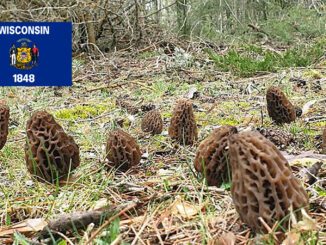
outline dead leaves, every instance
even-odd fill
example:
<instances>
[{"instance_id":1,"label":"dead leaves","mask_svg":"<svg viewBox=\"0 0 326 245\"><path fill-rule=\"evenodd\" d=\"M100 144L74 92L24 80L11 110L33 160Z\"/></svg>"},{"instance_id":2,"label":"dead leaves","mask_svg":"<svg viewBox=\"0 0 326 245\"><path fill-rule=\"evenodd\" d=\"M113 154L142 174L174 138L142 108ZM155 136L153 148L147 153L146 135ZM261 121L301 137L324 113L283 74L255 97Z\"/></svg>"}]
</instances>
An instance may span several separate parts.
<instances>
[{"instance_id":1,"label":"dead leaves","mask_svg":"<svg viewBox=\"0 0 326 245\"><path fill-rule=\"evenodd\" d=\"M183 199L179 196L177 196L176 199L168 209L171 213L173 215L181 217L181 218L190 219L194 217L201 211L204 206L204 204L200 205L195 205L189 202L182 200Z\"/></svg>"},{"instance_id":2,"label":"dead leaves","mask_svg":"<svg viewBox=\"0 0 326 245\"><path fill-rule=\"evenodd\" d=\"M318 178L322 179L324 174L320 174L322 171L323 166L326 162L326 155L320 154L315 154L310 151L306 151L308 152L304 152L299 155L287 155L285 156L288 160L291 166L299 168L304 182L309 184L310 185L314 184L318 179Z\"/></svg>"},{"instance_id":3,"label":"dead leaves","mask_svg":"<svg viewBox=\"0 0 326 245\"><path fill-rule=\"evenodd\" d=\"M302 108L302 116L306 115L307 114L308 114L312 107L317 101L318 100L314 100L310 101L304 104L304 106Z\"/></svg>"},{"instance_id":4,"label":"dead leaves","mask_svg":"<svg viewBox=\"0 0 326 245\"><path fill-rule=\"evenodd\" d=\"M300 234L291 232L291 233L288 234L286 239L283 241L282 245L304 245L303 241L300 242L301 237Z\"/></svg>"},{"instance_id":5,"label":"dead leaves","mask_svg":"<svg viewBox=\"0 0 326 245\"><path fill-rule=\"evenodd\" d=\"M302 216L302 220L298 222L297 222L293 213L292 211L291 213L291 217L292 223L293 221L292 227L300 232L311 231L317 230L317 228L318 228L315 220L311 218L305 210L306 209L301 209Z\"/></svg>"},{"instance_id":6,"label":"dead leaves","mask_svg":"<svg viewBox=\"0 0 326 245\"><path fill-rule=\"evenodd\" d=\"M307 104L306 102L302 108L302 116L303 116L311 112L313 108L314 104L319 103L324 103L326 100L326 99L322 98L324 99L316 100L312 100L307 102Z\"/></svg>"},{"instance_id":7,"label":"dead leaves","mask_svg":"<svg viewBox=\"0 0 326 245\"><path fill-rule=\"evenodd\" d=\"M24 221L14 224L15 225L0 228L0 237L4 237L7 236L12 235L17 232L23 233L24 234L32 232L37 232L42 230L49 224L45 221L46 220L41 218L38 218L34 219L28 219Z\"/></svg>"},{"instance_id":8,"label":"dead leaves","mask_svg":"<svg viewBox=\"0 0 326 245\"><path fill-rule=\"evenodd\" d=\"M292 228L291 230L286 233L286 237L282 243L282 245L299 245L312 244L303 238L305 234L310 233L316 232L318 228L317 225L316 221L311 218L306 212L304 209L301 209L302 216L302 220L298 222L297 221L293 212L291 212ZM309 237L309 239L313 239L315 237L311 234L307 237Z\"/></svg>"},{"instance_id":9,"label":"dead leaves","mask_svg":"<svg viewBox=\"0 0 326 245\"><path fill-rule=\"evenodd\" d=\"M204 208L205 204L205 203L194 205L194 204L184 200L181 196L176 196L176 197L173 203L166 208L162 213L160 218L161 222L163 219L165 224L170 223L170 224L178 218L178 220L189 219L195 218L200 211Z\"/></svg>"},{"instance_id":10,"label":"dead leaves","mask_svg":"<svg viewBox=\"0 0 326 245\"><path fill-rule=\"evenodd\" d=\"M156 222L157 226L161 228L164 234L172 234L178 231L183 225L187 220L195 219L198 215L204 208L206 203L196 205L185 200L180 196L176 196L175 200L168 206L162 211L160 216Z\"/></svg>"},{"instance_id":11,"label":"dead leaves","mask_svg":"<svg viewBox=\"0 0 326 245\"><path fill-rule=\"evenodd\" d=\"M116 218L124 214L128 211L135 208L137 206L136 203L129 203L114 207L109 207L104 209L98 210L91 210L83 212L78 212L67 214L60 215L55 219L47 221L47 220L40 218L30 219L8 226L0 228L0 238L8 238L10 241L15 233L20 233L28 237L35 237L35 234L38 237L45 237L54 232L67 232L73 230L82 230L86 228L91 224L97 225L101 225L94 233L89 241L93 240L96 236L94 234L98 234L102 229L106 227ZM100 206L104 206L104 201L100 199L101 201L97 204ZM4 242L1 239L0 242ZM106 221L102 223L105 219Z\"/></svg>"},{"instance_id":12,"label":"dead leaves","mask_svg":"<svg viewBox=\"0 0 326 245\"><path fill-rule=\"evenodd\" d=\"M298 155L291 155L284 151L281 151L282 154L290 164L290 165L294 165L299 162L301 166L304 165L305 165L309 162L314 161L312 162L323 160L321 161L326 161L326 155L324 154L317 154L313 152L315 151L305 151Z\"/></svg>"},{"instance_id":13,"label":"dead leaves","mask_svg":"<svg viewBox=\"0 0 326 245\"><path fill-rule=\"evenodd\" d=\"M235 245L236 240L236 236L231 232L226 232L228 233L224 233L219 237L220 238L211 245Z\"/></svg>"}]
</instances>

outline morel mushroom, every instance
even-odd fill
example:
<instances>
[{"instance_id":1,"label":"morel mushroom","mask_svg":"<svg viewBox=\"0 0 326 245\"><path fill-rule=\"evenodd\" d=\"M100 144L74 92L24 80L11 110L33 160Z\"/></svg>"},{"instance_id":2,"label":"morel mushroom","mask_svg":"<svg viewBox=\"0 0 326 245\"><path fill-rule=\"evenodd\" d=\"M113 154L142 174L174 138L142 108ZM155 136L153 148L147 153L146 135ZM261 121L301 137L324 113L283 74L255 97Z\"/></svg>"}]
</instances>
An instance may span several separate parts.
<instances>
[{"instance_id":1,"label":"morel mushroom","mask_svg":"<svg viewBox=\"0 0 326 245\"><path fill-rule=\"evenodd\" d=\"M192 107L192 103L189 100L183 99L178 100L172 114L171 122L168 131L169 135L172 139L176 140L181 143L187 145L192 145L196 141L198 137L198 133L195 118Z\"/></svg>"},{"instance_id":2,"label":"morel mushroom","mask_svg":"<svg viewBox=\"0 0 326 245\"><path fill-rule=\"evenodd\" d=\"M156 106L155 105L150 103L151 104L145 104L141 105L141 111L146 112L153 110L155 110Z\"/></svg>"},{"instance_id":3,"label":"morel mushroom","mask_svg":"<svg viewBox=\"0 0 326 245\"><path fill-rule=\"evenodd\" d=\"M326 154L326 126L323 131L322 140L322 153L325 154Z\"/></svg>"},{"instance_id":4,"label":"morel mushroom","mask_svg":"<svg viewBox=\"0 0 326 245\"><path fill-rule=\"evenodd\" d=\"M45 111L36 111L28 121L26 127L27 135L27 139L25 147L25 158L28 170L37 180L54 184L59 180L65 180L69 176L71 171L78 167L80 163L79 148L72 137L66 134L63 129L55 120L53 116Z\"/></svg>"},{"instance_id":5,"label":"morel mushroom","mask_svg":"<svg viewBox=\"0 0 326 245\"><path fill-rule=\"evenodd\" d=\"M132 167L139 164L141 157L141 152L139 147L137 143L133 137L127 133L120 129L115 130L110 132L107 142L106 150L107 158L109 161L109 165L117 168L122 171L126 171Z\"/></svg>"},{"instance_id":6,"label":"morel mushroom","mask_svg":"<svg viewBox=\"0 0 326 245\"><path fill-rule=\"evenodd\" d=\"M275 87L270 87L267 91L266 97L267 103L267 107L268 113L271 118L276 124L280 124L289 123L293 121L295 121L297 112L296 108L295 108L285 95L279 88Z\"/></svg>"},{"instance_id":7,"label":"morel mushroom","mask_svg":"<svg viewBox=\"0 0 326 245\"><path fill-rule=\"evenodd\" d=\"M287 131L284 131L279 129L273 128L269 128L259 127L255 129L263 135L263 136L269 140L278 147L278 149L284 150L287 147L294 142L294 138L292 134Z\"/></svg>"},{"instance_id":8,"label":"morel mushroom","mask_svg":"<svg viewBox=\"0 0 326 245\"><path fill-rule=\"evenodd\" d=\"M135 115L133 114L137 114L139 111L139 109L135 106L129 102L125 100L120 99L116 99L116 105L119 106L124 109L129 113Z\"/></svg>"},{"instance_id":9,"label":"morel mushroom","mask_svg":"<svg viewBox=\"0 0 326 245\"><path fill-rule=\"evenodd\" d=\"M208 185L213 186L220 186L224 182L229 182L231 175L231 169L229 166L229 156L227 147L228 145L228 137L232 134L237 133L237 128L230 126L222 126L222 127L215 129L206 139L202 141L198 148L195 159L195 169L199 172L203 173L206 178Z\"/></svg>"},{"instance_id":10,"label":"morel mushroom","mask_svg":"<svg viewBox=\"0 0 326 245\"><path fill-rule=\"evenodd\" d=\"M0 105L0 150L3 148L7 140L8 133L8 129L9 119L10 110L8 106L2 103Z\"/></svg>"},{"instance_id":11,"label":"morel mushroom","mask_svg":"<svg viewBox=\"0 0 326 245\"><path fill-rule=\"evenodd\" d=\"M308 205L308 197L306 192L301 185L298 179L293 175L290 167L287 161L273 143L272 143L257 132L244 132L239 134L235 134L229 137L229 150L232 175L232 182L231 193L236 209L242 220L250 226L255 232L267 232L264 226L259 219L260 216L271 228L278 220L283 225L287 223L290 206L295 211ZM297 218L300 218L298 214Z\"/></svg>"},{"instance_id":12,"label":"morel mushroom","mask_svg":"<svg viewBox=\"0 0 326 245\"><path fill-rule=\"evenodd\" d=\"M141 123L141 127L142 131L146 132L150 132L153 134L159 134L162 132L163 128L163 121L160 112L157 110L152 110L148 112L144 115L144 116Z\"/></svg>"}]
</instances>

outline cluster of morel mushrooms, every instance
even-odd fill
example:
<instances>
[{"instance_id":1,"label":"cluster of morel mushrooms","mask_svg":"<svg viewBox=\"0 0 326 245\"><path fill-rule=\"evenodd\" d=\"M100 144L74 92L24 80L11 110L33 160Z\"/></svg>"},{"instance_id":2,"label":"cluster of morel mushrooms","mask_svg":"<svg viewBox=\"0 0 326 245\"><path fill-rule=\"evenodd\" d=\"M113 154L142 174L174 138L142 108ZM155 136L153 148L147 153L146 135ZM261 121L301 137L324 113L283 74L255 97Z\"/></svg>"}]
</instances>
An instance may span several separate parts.
<instances>
[{"instance_id":1,"label":"cluster of morel mushrooms","mask_svg":"<svg viewBox=\"0 0 326 245\"><path fill-rule=\"evenodd\" d=\"M262 223L262 219L270 228L278 221L283 221L284 226L291 210L295 210L308 207L308 195L298 179L294 176L287 161L274 144L257 131L248 131L238 132L237 128L232 126L222 126L212 131L208 137L201 142L198 148L194 162L195 169L205 177L208 185L219 186L224 182L232 181L231 193L233 201L240 218L256 232L267 232L266 227ZM37 111L31 117L26 124L27 138L25 148L25 158L28 170L37 180L52 183L67 179L70 172L80 165L79 148L72 137L67 135L62 128L55 120L53 116L45 111ZM107 141L106 154L110 167L114 167L121 171L125 171L140 163L141 155L140 147L132 136L120 129L110 131ZM191 145L198 139L198 132L191 101L184 99L176 101L168 131L169 137L182 144ZM294 107L278 87L269 87L266 97L268 114L276 124L290 123L295 120L300 110ZM163 129L163 121L159 111L154 109L147 112L142 119L141 125L142 131L160 135ZM4 104L0 104L0 150L5 145L8 133L9 107ZM326 127L322 137L322 151L326 154Z\"/></svg>"}]
</instances>

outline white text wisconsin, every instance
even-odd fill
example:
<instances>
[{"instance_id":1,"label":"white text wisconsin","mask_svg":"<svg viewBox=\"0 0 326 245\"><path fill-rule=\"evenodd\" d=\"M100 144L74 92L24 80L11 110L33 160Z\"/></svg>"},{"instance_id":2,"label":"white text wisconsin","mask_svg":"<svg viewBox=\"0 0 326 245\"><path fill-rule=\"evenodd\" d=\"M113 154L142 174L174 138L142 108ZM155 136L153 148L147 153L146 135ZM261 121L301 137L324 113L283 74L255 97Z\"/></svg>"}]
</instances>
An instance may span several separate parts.
<instances>
[{"instance_id":1,"label":"white text wisconsin","mask_svg":"<svg viewBox=\"0 0 326 245\"><path fill-rule=\"evenodd\" d=\"M50 26L0 26L0 35L49 35L50 33Z\"/></svg>"}]
</instances>

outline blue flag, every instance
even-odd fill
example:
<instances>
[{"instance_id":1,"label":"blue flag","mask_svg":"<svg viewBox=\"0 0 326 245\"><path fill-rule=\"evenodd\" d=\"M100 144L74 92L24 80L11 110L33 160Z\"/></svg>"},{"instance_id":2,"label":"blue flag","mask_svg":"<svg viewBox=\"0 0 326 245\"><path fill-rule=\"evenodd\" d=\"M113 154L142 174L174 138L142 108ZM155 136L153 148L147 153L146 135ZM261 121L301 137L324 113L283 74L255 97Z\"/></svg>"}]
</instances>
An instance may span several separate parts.
<instances>
[{"instance_id":1,"label":"blue flag","mask_svg":"<svg viewBox=\"0 0 326 245\"><path fill-rule=\"evenodd\" d=\"M0 22L0 86L72 86L72 23L68 22Z\"/></svg>"}]
</instances>

